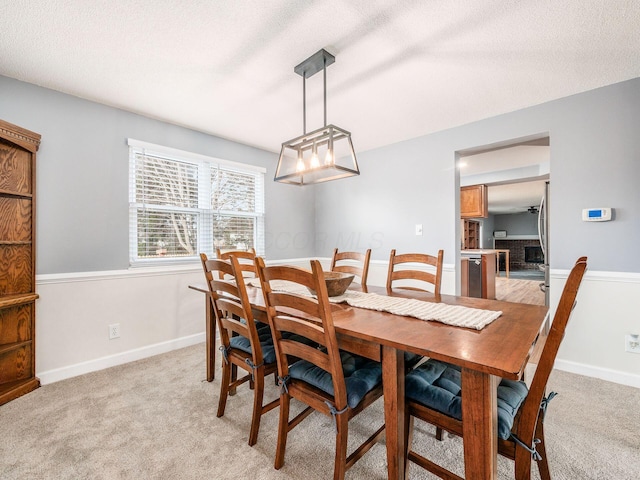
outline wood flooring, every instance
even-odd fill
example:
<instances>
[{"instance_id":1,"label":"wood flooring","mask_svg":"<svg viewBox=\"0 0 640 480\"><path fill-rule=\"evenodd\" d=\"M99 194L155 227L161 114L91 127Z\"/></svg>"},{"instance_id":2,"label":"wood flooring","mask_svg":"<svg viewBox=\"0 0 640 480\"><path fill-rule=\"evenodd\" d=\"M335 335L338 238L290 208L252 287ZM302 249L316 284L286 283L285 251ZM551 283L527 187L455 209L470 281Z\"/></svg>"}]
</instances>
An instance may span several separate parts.
<instances>
[{"instance_id":1,"label":"wood flooring","mask_svg":"<svg viewBox=\"0 0 640 480\"><path fill-rule=\"evenodd\" d=\"M544 305L544 294L539 287L541 280L530 280L516 279L501 277L496 277L496 299L505 301L538 305Z\"/></svg>"},{"instance_id":2,"label":"wood flooring","mask_svg":"<svg viewBox=\"0 0 640 480\"><path fill-rule=\"evenodd\" d=\"M496 299L505 301L537 305L544 305L544 293L540 289L540 284L543 280L539 279L531 280L496 277ZM538 341L530 358L523 378L526 382L530 382L536 369L542 349L546 341L547 333L545 330Z\"/></svg>"}]
</instances>

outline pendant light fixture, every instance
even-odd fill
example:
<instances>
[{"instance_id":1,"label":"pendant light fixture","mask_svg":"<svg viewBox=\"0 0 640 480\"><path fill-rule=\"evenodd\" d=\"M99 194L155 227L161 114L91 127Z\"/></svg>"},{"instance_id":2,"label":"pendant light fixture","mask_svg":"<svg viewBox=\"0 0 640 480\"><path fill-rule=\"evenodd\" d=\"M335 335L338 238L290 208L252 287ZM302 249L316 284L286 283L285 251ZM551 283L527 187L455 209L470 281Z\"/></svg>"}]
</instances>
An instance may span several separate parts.
<instances>
[{"instance_id":1,"label":"pendant light fixture","mask_svg":"<svg viewBox=\"0 0 640 480\"><path fill-rule=\"evenodd\" d=\"M326 90L326 68L335 62L335 56L322 49L295 67L293 71L303 77L303 135L297 137L283 143L280 154L274 180L279 182L300 185L313 184L343 178L360 174L351 138L350 132L331 124L327 125ZM321 70L324 74L324 126L311 132L306 133L306 80Z\"/></svg>"}]
</instances>

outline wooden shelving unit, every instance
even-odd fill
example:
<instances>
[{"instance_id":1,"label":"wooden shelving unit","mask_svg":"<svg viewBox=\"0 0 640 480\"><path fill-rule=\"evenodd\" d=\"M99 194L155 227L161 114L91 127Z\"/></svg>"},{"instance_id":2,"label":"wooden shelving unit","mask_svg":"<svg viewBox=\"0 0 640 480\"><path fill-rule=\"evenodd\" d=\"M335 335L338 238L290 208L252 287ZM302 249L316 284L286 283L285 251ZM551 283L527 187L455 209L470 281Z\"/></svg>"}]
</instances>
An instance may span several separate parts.
<instances>
[{"instance_id":1,"label":"wooden shelving unit","mask_svg":"<svg viewBox=\"0 0 640 480\"><path fill-rule=\"evenodd\" d=\"M470 220L464 220L464 231L463 236L464 242L463 249L476 249L480 248L480 223L476 221Z\"/></svg>"},{"instance_id":2,"label":"wooden shelving unit","mask_svg":"<svg viewBox=\"0 0 640 480\"><path fill-rule=\"evenodd\" d=\"M38 297L35 291L35 166L36 152L40 143L40 135L0 120L0 405L39 387L40 383L35 374L35 301Z\"/></svg>"}]
</instances>

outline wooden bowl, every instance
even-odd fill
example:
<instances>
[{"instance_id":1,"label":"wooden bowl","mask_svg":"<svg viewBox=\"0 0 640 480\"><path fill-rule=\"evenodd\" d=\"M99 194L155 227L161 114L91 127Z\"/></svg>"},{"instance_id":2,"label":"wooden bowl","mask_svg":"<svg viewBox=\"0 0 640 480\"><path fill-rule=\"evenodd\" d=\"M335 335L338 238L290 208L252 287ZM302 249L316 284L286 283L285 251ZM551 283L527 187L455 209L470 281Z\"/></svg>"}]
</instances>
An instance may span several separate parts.
<instances>
[{"instance_id":1,"label":"wooden bowl","mask_svg":"<svg viewBox=\"0 0 640 480\"><path fill-rule=\"evenodd\" d=\"M342 296L354 279L355 275L341 272L333 272L329 271L324 273L325 281L329 297ZM316 293L314 290L308 289L314 296Z\"/></svg>"}]
</instances>

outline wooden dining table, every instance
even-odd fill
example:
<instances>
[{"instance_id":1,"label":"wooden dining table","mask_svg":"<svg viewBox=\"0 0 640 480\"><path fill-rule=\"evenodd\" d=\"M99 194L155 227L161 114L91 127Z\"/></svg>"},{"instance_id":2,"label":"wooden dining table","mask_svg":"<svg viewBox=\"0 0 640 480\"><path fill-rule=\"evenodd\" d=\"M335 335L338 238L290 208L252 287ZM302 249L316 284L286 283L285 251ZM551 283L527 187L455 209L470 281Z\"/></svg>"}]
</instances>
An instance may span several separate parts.
<instances>
[{"instance_id":1,"label":"wooden dining table","mask_svg":"<svg viewBox=\"0 0 640 480\"><path fill-rule=\"evenodd\" d=\"M388 479L405 479L405 383L404 350L461 366L465 479L497 479L497 388L500 378L520 379L538 341L542 336L548 312L548 307L467 297L445 295L435 296L431 293L400 289L389 292L383 287L368 287L368 292L503 312L500 317L480 330L451 326L435 321L425 321L416 318L333 303L332 313L341 348L382 362ZM211 304L207 301L207 372L213 373L215 366L215 319ZM265 319L264 300L260 289L249 286L247 290L257 320ZM209 294L206 286L193 285L189 288Z\"/></svg>"}]
</instances>

